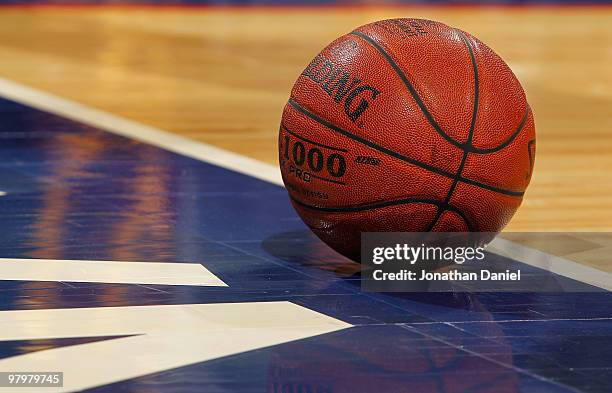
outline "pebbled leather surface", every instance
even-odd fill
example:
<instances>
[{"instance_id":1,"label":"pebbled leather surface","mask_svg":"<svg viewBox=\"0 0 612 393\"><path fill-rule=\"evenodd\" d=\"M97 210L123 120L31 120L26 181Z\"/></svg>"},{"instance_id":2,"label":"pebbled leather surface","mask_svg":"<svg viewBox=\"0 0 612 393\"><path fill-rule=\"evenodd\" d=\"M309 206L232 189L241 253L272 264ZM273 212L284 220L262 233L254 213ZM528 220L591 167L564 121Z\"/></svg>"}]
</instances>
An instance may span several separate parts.
<instances>
[{"instance_id":1,"label":"pebbled leather surface","mask_svg":"<svg viewBox=\"0 0 612 393\"><path fill-rule=\"evenodd\" d=\"M297 212L321 239L341 253L354 259L358 259L360 231L499 231L505 226L521 203L522 195L529 183L535 156L535 132L533 116L520 83L502 59L483 43L469 34L438 22L415 19L394 19L371 23L337 39L321 51L298 78L283 113L279 135L279 157L283 179Z\"/></svg>"}]
</instances>

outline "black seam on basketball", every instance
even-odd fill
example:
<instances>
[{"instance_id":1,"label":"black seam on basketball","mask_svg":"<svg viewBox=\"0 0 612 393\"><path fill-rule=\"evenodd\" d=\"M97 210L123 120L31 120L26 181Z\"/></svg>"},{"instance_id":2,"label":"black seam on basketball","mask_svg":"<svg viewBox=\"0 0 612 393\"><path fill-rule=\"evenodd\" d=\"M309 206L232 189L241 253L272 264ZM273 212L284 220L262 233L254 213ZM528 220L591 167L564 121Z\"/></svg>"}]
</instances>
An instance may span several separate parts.
<instances>
[{"instance_id":1,"label":"black seam on basketball","mask_svg":"<svg viewBox=\"0 0 612 393\"><path fill-rule=\"evenodd\" d=\"M467 38L464 33L456 29L455 29L467 47L473 71L474 87L474 96L472 116L466 144L471 147L474 134L478 111L479 103L479 75L477 62L472 48ZM469 154L469 150L465 149L463 154L461 162L454 179L445 198L443 205L438 207L436 215L427 230L431 232L439 220L446 210L446 207L449 203L455 190L460 178Z\"/></svg>"},{"instance_id":2,"label":"black seam on basketball","mask_svg":"<svg viewBox=\"0 0 612 393\"><path fill-rule=\"evenodd\" d=\"M454 175L450 172L448 172L421 162L412 158L402 155L394 151L372 142L366 139L354 134L335 125L320 117L314 113L308 110L303 106L291 98L290 98L288 102L292 107L303 114L328 128L365 145L381 152L425 169L432 172L443 176L452 178Z\"/></svg>"},{"instance_id":3,"label":"black seam on basketball","mask_svg":"<svg viewBox=\"0 0 612 393\"><path fill-rule=\"evenodd\" d=\"M341 181L330 179L323 177L310 173L309 174L310 176L321 180L333 183L342 185L346 185L346 183Z\"/></svg>"},{"instance_id":4,"label":"black seam on basketball","mask_svg":"<svg viewBox=\"0 0 612 393\"><path fill-rule=\"evenodd\" d=\"M413 85L412 85L403 71L395 61L384 48L373 39L366 34L356 31L349 33L356 36L364 40L378 51L383 56L386 61L394 70L409 91L411 95L430 124L435 130L439 134L446 140L454 145L463 149L464 148L464 144L454 139L444 131L441 127L435 120L427 108Z\"/></svg>"},{"instance_id":5,"label":"black seam on basketball","mask_svg":"<svg viewBox=\"0 0 612 393\"><path fill-rule=\"evenodd\" d=\"M428 232L433 230L433 229L442 215L447 209L447 206L449 206L449 202L461 176L461 171L462 173L464 167L467 160L468 153L464 152L461 162L456 175L454 179L442 205L438 206L438 208L435 216L432 220L427 230Z\"/></svg>"},{"instance_id":6,"label":"black seam on basketball","mask_svg":"<svg viewBox=\"0 0 612 393\"><path fill-rule=\"evenodd\" d=\"M467 142L466 140L466 145L471 148L472 146L472 142L475 131L475 127L477 119L479 104L479 98L480 94L479 89L479 71L478 66L473 49L464 33L458 30L456 30L459 34L467 47L469 54L472 66L474 81L474 99L472 117Z\"/></svg>"},{"instance_id":7,"label":"black seam on basketball","mask_svg":"<svg viewBox=\"0 0 612 393\"><path fill-rule=\"evenodd\" d=\"M332 150L343 152L348 152L348 150L346 149L338 148L330 146L317 142L311 140L297 134L289 130L285 125L281 123L281 127L288 133L299 139L300 139L311 144L326 148Z\"/></svg>"},{"instance_id":8,"label":"black seam on basketball","mask_svg":"<svg viewBox=\"0 0 612 393\"><path fill-rule=\"evenodd\" d=\"M493 186L489 186L488 184L479 182L462 176L459 179L461 182L472 185L476 187L488 190L494 192L514 197L524 197L524 191L520 192L503 189L498 188Z\"/></svg>"},{"instance_id":9,"label":"black seam on basketball","mask_svg":"<svg viewBox=\"0 0 612 393\"><path fill-rule=\"evenodd\" d=\"M522 119L517 128L510 137L503 142L499 145L491 148L480 148L472 147L470 150L471 153L480 154L488 154L496 152L501 150L511 144L516 138L524 128L527 122L529 115L530 111L529 106L527 106L524 114Z\"/></svg>"},{"instance_id":10,"label":"black seam on basketball","mask_svg":"<svg viewBox=\"0 0 612 393\"><path fill-rule=\"evenodd\" d=\"M528 150L528 155L530 163L530 168L527 178L532 175L534 164L534 158L535 158L532 153L532 146L536 143L535 139L533 139L529 141L527 146Z\"/></svg>"},{"instance_id":11,"label":"black seam on basketball","mask_svg":"<svg viewBox=\"0 0 612 393\"><path fill-rule=\"evenodd\" d=\"M308 110L294 100L290 98L288 102L294 109L312 119L322 125L347 137L387 155L422 168L432 172L451 179L455 179L455 174L446 171L421 162L393 151L347 131L329 122ZM515 197L523 197L524 191L515 191L499 188L467 178L460 177L459 181L484 189L494 192Z\"/></svg>"},{"instance_id":12,"label":"black seam on basketball","mask_svg":"<svg viewBox=\"0 0 612 393\"><path fill-rule=\"evenodd\" d=\"M301 201L290 195L291 200L300 206L308 209L330 213L342 213L359 212L378 209L386 207L413 203L428 204L439 206L443 204L443 202L433 199L419 198L410 198L359 205L346 206L340 207L327 207L307 204L307 203ZM452 205L448 205L448 210L457 214L465 221L469 231L474 231L473 226L464 213L458 208Z\"/></svg>"},{"instance_id":13,"label":"black seam on basketball","mask_svg":"<svg viewBox=\"0 0 612 393\"><path fill-rule=\"evenodd\" d=\"M436 132L449 142L465 151L480 154L489 154L500 150L508 146L518 135L525 125L528 118L529 111L529 107L527 106L525 113L521 122L518 127L510 137L499 145L491 148L478 148L473 146L469 143L462 143L454 139L444 131L440 125L435 120L427 108L414 87L410 82L403 71L384 48L373 39L362 32L354 31L350 34L361 38L377 50L391 66L407 88L411 95L430 124ZM459 34L464 38L464 35L461 31Z\"/></svg>"}]
</instances>

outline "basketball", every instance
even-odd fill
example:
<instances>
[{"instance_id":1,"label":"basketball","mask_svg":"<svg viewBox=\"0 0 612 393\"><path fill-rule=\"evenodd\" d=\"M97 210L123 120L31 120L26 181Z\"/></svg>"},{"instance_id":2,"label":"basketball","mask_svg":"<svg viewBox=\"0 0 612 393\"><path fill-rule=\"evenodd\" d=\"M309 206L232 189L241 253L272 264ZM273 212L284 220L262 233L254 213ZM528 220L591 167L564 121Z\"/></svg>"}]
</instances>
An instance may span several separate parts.
<instances>
[{"instance_id":1,"label":"basketball","mask_svg":"<svg viewBox=\"0 0 612 393\"><path fill-rule=\"evenodd\" d=\"M612 393L612 72L612 0L0 0L0 343L0 392L50 391L116 393Z\"/></svg>"},{"instance_id":2,"label":"basketball","mask_svg":"<svg viewBox=\"0 0 612 393\"><path fill-rule=\"evenodd\" d=\"M279 134L279 158L282 176L292 203L298 214L317 236L338 252L354 260L359 260L360 232L415 231L461 232L465 231L498 232L507 224L520 204L531 177L535 155L535 132L533 116L520 83L506 63L486 45L468 33L435 21L415 19L389 19L365 25L333 41L314 58L297 79L283 113Z\"/></svg>"}]
</instances>

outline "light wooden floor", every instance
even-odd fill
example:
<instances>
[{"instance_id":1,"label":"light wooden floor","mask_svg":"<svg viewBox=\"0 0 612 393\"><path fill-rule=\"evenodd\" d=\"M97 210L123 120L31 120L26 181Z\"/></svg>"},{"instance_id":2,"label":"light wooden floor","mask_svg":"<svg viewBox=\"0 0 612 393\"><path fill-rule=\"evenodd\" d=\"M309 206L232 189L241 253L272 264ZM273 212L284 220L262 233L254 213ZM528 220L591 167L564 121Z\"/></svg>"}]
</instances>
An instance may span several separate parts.
<instances>
[{"instance_id":1,"label":"light wooden floor","mask_svg":"<svg viewBox=\"0 0 612 393\"><path fill-rule=\"evenodd\" d=\"M535 113L538 139L535 175L523 205L508 228L512 230L612 230L612 7L568 8L541 7L477 8L321 8L277 9L83 8L10 8L0 8L0 76L144 123L244 154L269 163L276 163L276 137L281 111L293 82L304 66L327 42L361 24L383 18L407 16L435 19L471 32L488 44L507 60L522 82Z\"/></svg>"}]
</instances>

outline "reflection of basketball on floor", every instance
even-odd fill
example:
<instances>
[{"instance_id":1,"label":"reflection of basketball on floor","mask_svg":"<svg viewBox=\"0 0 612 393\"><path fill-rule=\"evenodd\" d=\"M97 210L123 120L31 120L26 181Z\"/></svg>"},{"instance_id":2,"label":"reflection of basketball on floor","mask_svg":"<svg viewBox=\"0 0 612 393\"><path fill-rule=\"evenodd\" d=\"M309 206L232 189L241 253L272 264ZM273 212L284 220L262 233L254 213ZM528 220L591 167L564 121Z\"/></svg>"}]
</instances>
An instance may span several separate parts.
<instances>
[{"instance_id":1,"label":"reflection of basketball on floor","mask_svg":"<svg viewBox=\"0 0 612 393\"><path fill-rule=\"evenodd\" d=\"M433 21L413 19L392 19L365 25L331 43L309 64L297 80L283 114L279 138L279 158L284 181L294 206L307 225L322 239L339 252L354 259L359 258L359 232L378 231L499 231L506 225L520 204L531 175L535 151L535 134L533 117L520 84L504 61L483 43L467 33Z\"/></svg>"},{"instance_id":2,"label":"reflection of basketball on floor","mask_svg":"<svg viewBox=\"0 0 612 393\"><path fill-rule=\"evenodd\" d=\"M270 349L267 392L319 392L352 393L388 392L401 393L516 393L520 390L519 373L506 367L513 362L512 348L505 340L500 327L484 309L481 317L491 323L482 323L482 333L496 339L479 338L450 326L431 325L432 336L425 335L418 331L399 326L364 325L338 332L276 346ZM469 356L471 346L485 346L494 352L495 362L483 357Z\"/></svg>"}]
</instances>

